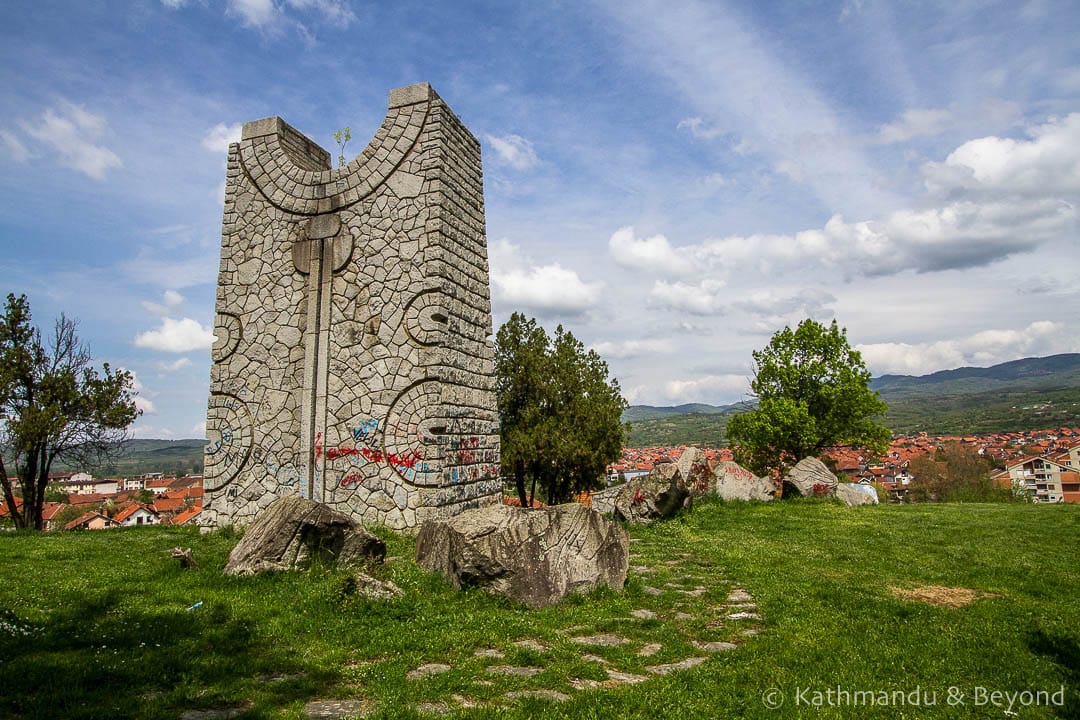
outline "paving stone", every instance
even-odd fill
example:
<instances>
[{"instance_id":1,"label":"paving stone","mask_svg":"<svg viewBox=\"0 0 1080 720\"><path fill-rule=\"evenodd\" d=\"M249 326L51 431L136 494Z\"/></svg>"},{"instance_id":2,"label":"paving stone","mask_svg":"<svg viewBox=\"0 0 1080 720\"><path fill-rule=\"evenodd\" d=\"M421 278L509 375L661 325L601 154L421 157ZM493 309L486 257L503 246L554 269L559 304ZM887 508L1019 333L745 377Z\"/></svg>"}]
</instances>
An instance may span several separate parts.
<instances>
[{"instance_id":1,"label":"paving stone","mask_svg":"<svg viewBox=\"0 0 1080 720\"><path fill-rule=\"evenodd\" d=\"M729 593L726 600L730 603L753 602L754 598L746 591L740 588L736 588Z\"/></svg>"},{"instance_id":2,"label":"paving stone","mask_svg":"<svg viewBox=\"0 0 1080 720\"><path fill-rule=\"evenodd\" d=\"M759 635L761 631L757 628L748 628L741 631L740 635L747 637L753 637Z\"/></svg>"},{"instance_id":3,"label":"paving stone","mask_svg":"<svg viewBox=\"0 0 1080 720\"><path fill-rule=\"evenodd\" d=\"M646 574L653 573L654 569L648 566L642 565L630 566L630 570L639 574Z\"/></svg>"},{"instance_id":4,"label":"paving stone","mask_svg":"<svg viewBox=\"0 0 1080 720\"><path fill-rule=\"evenodd\" d=\"M619 671L609 668L607 672L610 680L618 684L635 684L646 681L648 677Z\"/></svg>"},{"instance_id":5,"label":"paving stone","mask_svg":"<svg viewBox=\"0 0 1080 720\"><path fill-rule=\"evenodd\" d=\"M508 692L505 696L509 699L519 699L528 698L546 700L554 702L564 702L570 700L570 696L558 691L549 689L536 689L532 690L524 690Z\"/></svg>"},{"instance_id":6,"label":"paving stone","mask_svg":"<svg viewBox=\"0 0 1080 720\"><path fill-rule=\"evenodd\" d=\"M745 619L761 619L761 617L758 613L750 612L737 612L726 615L730 619L736 620Z\"/></svg>"},{"instance_id":7,"label":"paving stone","mask_svg":"<svg viewBox=\"0 0 1080 720\"><path fill-rule=\"evenodd\" d=\"M497 659L505 658L504 652L494 648L481 648L474 650L473 654L477 657L483 657Z\"/></svg>"},{"instance_id":8,"label":"paving stone","mask_svg":"<svg viewBox=\"0 0 1080 720\"><path fill-rule=\"evenodd\" d=\"M547 645L538 640L532 639L525 639L512 643L516 646L520 648L531 650L538 652L545 652L549 649Z\"/></svg>"},{"instance_id":9,"label":"paving stone","mask_svg":"<svg viewBox=\"0 0 1080 720\"><path fill-rule=\"evenodd\" d=\"M577 690L594 689L600 687L604 687L604 683L592 679L572 678L567 681L571 686Z\"/></svg>"},{"instance_id":10,"label":"paving stone","mask_svg":"<svg viewBox=\"0 0 1080 720\"><path fill-rule=\"evenodd\" d=\"M662 645L659 643L650 643L643 646L638 650L637 655L644 657L650 657L656 654L662 649Z\"/></svg>"},{"instance_id":11,"label":"paving stone","mask_svg":"<svg viewBox=\"0 0 1080 720\"><path fill-rule=\"evenodd\" d=\"M693 641L692 644L697 648L705 652L713 653L722 652L726 652L737 649L737 645L730 642L717 641L711 642Z\"/></svg>"},{"instance_id":12,"label":"paving stone","mask_svg":"<svg viewBox=\"0 0 1080 720\"><path fill-rule=\"evenodd\" d=\"M643 586L642 591L646 594L652 596L658 596L663 594L665 592L663 590L650 586Z\"/></svg>"},{"instance_id":13,"label":"paving stone","mask_svg":"<svg viewBox=\"0 0 1080 720\"><path fill-rule=\"evenodd\" d=\"M637 609L631 612L631 614L633 617L644 620L651 620L657 618L657 614L651 610L645 609Z\"/></svg>"},{"instance_id":14,"label":"paving stone","mask_svg":"<svg viewBox=\"0 0 1080 720\"><path fill-rule=\"evenodd\" d=\"M527 677L534 676L542 672L542 668L521 666L501 665L496 666L490 666L485 669L490 674Z\"/></svg>"},{"instance_id":15,"label":"paving stone","mask_svg":"<svg viewBox=\"0 0 1080 720\"><path fill-rule=\"evenodd\" d=\"M727 609L744 610L753 610L757 608L757 605L754 603L735 603L727 605Z\"/></svg>"},{"instance_id":16,"label":"paving stone","mask_svg":"<svg viewBox=\"0 0 1080 720\"><path fill-rule=\"evenodd\" d=\"M406 679L414 680L450 671L452 668L449 664L435 663L428 663L418 667L406 674Z\"/></svg>"},{"instance_id":17,"label":"paving stone","mask_svg":"<svg viewBox=\"0 0 1080 720\"><path fill-rule=\"evenodd\" d=\"M464 708L473 708L484 704L479 700L458 694L454 694L450 697L459 705Z\"/></svg>"},{"instance_id":18,"label":"paving stone","mask_svg":"<svg viewBox=\"0 0 1080 720\"><path fill-rule=\"evenodd\" d=\"M422 714L447 714L450 710L450 706L444 702L423 702L416 705L416 711Z\"/></svg>"},{"instance_id":19,"label":"paving stone","mask_svg":"<svg viewBox=\"0 0 1080 720\"><path fill-rule=\"evenodd\" d=\"M181 720L228 720L239 716L248 711L249 705L226 707L183 711L180 716Z\"/></svg>"},{"instance_id":20,"label":"paving stone","mask_svg":"<svg viewBox=\"0 0 1080 720\"><path fill-rule=\"evenodd\" d=\"M678 612L673 616L677 620L684 621L693 620L696 616L683 612Z\"/></svg>"},{"instance_id":21,"label":"paving stone","mask_svg":"<svg viewBox=\"0 0 1080 720\"><path fill-rule=\"evenodd\" d=\"M260 683L264 683L281 682L300 679L306 677L306 673L298 672L296 673L269 673L261 675L257 678Z\"/></svg>"},{"instance_id":22,"label":"paving stone","mask_svg":"<svg viewBox=\"0 0 1080 720\"><path fill-rule=\"evenodd\" d=\"M363 718L373 710L373 704L370 700L362 699L350 699L348 700L316 700L306 703L304 707L304 716L310 720L345 720L355 718Z\"/></svg>"},{"instance_id":23,"label":"paving stone","mask_svg":"<svg viewBox=\"0 0 1080 720\"><path fill-rule=\"evenodd\" d=\"M687 590L681 589L677 591L682 594L693 597L699 597L707 592L706 588L702 586L698 586L691 590Z\"/></svg>"},{"instance_id":24,"label":"paving stone","mask_svg":"<svg viewBox=\"0 0 1080 720\"><path fill-rule=\"evenodd\" d=\"M612 634L595 634L597 635L572 637L571 640L577 644L599 646L617 646L625 644L631 641L620 636Z\"/></svg>"},{"instance_id":25,"label":"paving stone","mask_svg":"<svg viewBox=\"0 0 1080 720\"><path fill-rule=\"evenodd\" d=\"M653 674L662 675L667 675L673 672L685 670L696 666L706 661L707 657L691 657L678 662L647 667L646 669Z\"/></svg>"},{"instance_id":26,"label":"paving stone","mask_svg":"<svg viewBox=\"0 0 1080 720\"><path fill-rule=\"evenodd\" d=\"M593 662L598 664L605 665L608 663L607 659L591 654L587 653L580 656L581 659L589 662Z\"/></svg>"}]
</instances>

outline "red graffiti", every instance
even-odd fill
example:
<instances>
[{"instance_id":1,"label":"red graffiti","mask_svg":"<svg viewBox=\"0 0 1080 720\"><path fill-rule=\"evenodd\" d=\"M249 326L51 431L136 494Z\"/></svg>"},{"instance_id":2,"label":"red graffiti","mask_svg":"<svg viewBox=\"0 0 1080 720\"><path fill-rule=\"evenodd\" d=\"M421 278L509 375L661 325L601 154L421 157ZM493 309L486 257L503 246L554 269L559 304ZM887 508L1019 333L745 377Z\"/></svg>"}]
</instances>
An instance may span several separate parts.
<instances>
[{"instance_id":1,"label":"red graffiti","mask_svg":"<svg viewBox=\"0 0 1080 720\"><path fill-rule=\"evenodd\" d=\"M358 456L362 453L360 449L353 447L333 447L326 450L325 456L327 460L334 460L340 457L349 456Z\"/></svg>"}]
</instances>

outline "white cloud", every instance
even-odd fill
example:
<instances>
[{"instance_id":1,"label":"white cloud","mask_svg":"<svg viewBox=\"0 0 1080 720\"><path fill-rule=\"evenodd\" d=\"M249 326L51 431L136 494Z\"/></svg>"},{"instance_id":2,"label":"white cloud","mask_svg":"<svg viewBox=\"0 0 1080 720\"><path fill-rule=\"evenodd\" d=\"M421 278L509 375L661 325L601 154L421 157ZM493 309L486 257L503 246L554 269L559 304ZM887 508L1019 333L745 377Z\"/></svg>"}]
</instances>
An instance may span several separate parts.
<instances>
[{"instance_id":1,"label":"white cloud","mask_svg":"<svg viewBox=\"0 0 1080 720\"><path fill-rule=\"evenodd\" d=\"M161 0L162 5L171 9L178 9L185 6L187 4L187 0Z\"/></svg>"},{"instance_id":2,"label":"white cloud","mask_svg":"<svg viewBox=\"0 0 1080 720\"><path fill-rule=\"evenodd\" d=\"M624 341L599 341L594 343L589 347L605 359L628 359L652 354L672 352L671 343L659 340L628 340Z\"/></svg>"},{"instance_id":3,"label":"white cloud","mask_svg":"<svg viewBox=\"0 0 1080 720\"><path fill-rule=\"evenodd\" d=\"M936 109L911 109L903 113L898 121L880 126L878 133L878 141L884 144L901 143L916 137L935 136L946 130L953 119L952 113L946 110Z\"/></svg>"},{"instance_id":4,"label":"white cloud","mask_svg":"<svg viewBox=\"0 0 1080 720\"><path fill-rule=\"evenodd\" d=\"M1028 128L1029 140L989 136L968 141L956 149L942 163L928 163L924 169L927 187L933 192L947 194L963 191L1013 195L1022 194L1045 198L1059 194L1074 195L1080 193L1080 113L1073 113L1063 118L1053 118L1044 124Z\"/></svg>"},{"instance_id":5,"label":"white cloud","mask_svg":"<svg viewBox=\"0 0 1080 720\"><path fill-rule=\"evenodd\" d=\"M316 11L325 20L343 27L347 26L357 18L346 0L286 0L287 4L295 9Z\"/></svg>"},{"instance_id":6,"label":"white cloud","mask_svg":"<svg viewBox=\"0 0 1080 720\"><path fill-rule=\"evenodd\" d=\"M48 149L61 164L75 169L96 180L103 180L110 169L122 167L122 161L113 151L98 143L109 127L104 117L90 112L81 106L62 100L57 107L46 109L37 124L20 123L26 134Z\"/></svg>"},{"instance_id":7,"label":"white cloud","mask_svg":"<svg viewBox=\"0 0 1080 720\"><path fill-rule=\"evenodd\" d=\"M26 147L19 139L19 138L9 131L0 129L0 140L5 148L8 155L16 162L24 162L32 155Z\"/></svg>"},{"instance_id":8,"label":"white cloud","mask_svg":"<svg viewBox=\"0 0 1080 720\"><path fill-rule=\"evenodd\" d=\"M681 120L677 125L677 129L686 129L696 138L710 140L722 135L723 131L718 127L708 125L702 117L692 117Z\"/></svg>"},{"instance_id":9,"label":"white cloud","mask_svg":"<svg viewBox=\"0 0 1080 720\"><path fill-rule=\"evenodd\" d=\"M198 423L192 427L190 432L197 438L205 438L206 434L206 423L207 422L203 421Z\"/></svg>"},{"instance_id":10,"label":"white cloud","mask_svg":"<svg viewBox=\"0 0 1080 720\"><path fill-rule=\"evenodd\" d=\"M183 303L185 298L179 293L174 290L169 289L163 293L162 302L158 303L149 301L142 301L142 307L152 314L162 316L168 315L178 306Z\"/></svg>"},{"instance_id":11,"label":"white cloud","mask_svg":"<svg viewBox=\"0 0 1080 720\"><path fill-rule=\"evenodd\" d=\"M999 329L985 330L966 337L925 343L882 343L858 345L857 348L874 374L907 374L922 375L944 368L955 368L963 366L988 366L1029 356L1069 352L1080 349L1080 341L1063 332L1064 325L1051 321L1037 321L1019 330Z\"/></svg>"},{"instance_id":12,"label":"white cloud","mask_svg":"<svg viewBox=\"0 0 1080 720\"><path fill-rule=\"evenodd\" d=\"M667 382L664 387L665 396L668 401L680 403L691 402L730 402L748 394L750 389L748 377L744 375L726 374L722 375L705 375L700 377L685 379L677 379Z\"/></svg>"},{"instance_id":13,"label":"white cloud","mask_svg":"<svg viewBox=\"0 0 1080 720\"><path fill-rule=\"evenodd\" d=\"M228 152L228 148L231 143L240 142L243 123L236 123L231 125L227 125L223 123L219 123L208 130L201 141L204 148L212 152L220 154L224 154Z\"/></svg>"},{"instance_id":14,"label":"white cloud","mask_svg":"<svg viewBox=\"0 0 1080 720\"><path fill-rule=\"evenodd\" d=\"M135 346L164 352L184 353L196 350L207 350L213 345L215 338L212 329L203 326L195 320L190 318L183 318L179 320L163 316L160 328L139 334L134 341Z\"/></svg>"},{"instance_id":15,"label":"white cloud","mask_svg":"<svg viewBox=\"0 0 1080 720\"><path fill-rule=\"evenodd\" d=\"M488 134L484 137L488 143L494 150L499 161L517 170L527 170L539 164L539 159L532 143L528 140L516 134L511 134L499 137Z\"/></svg>"},{"instance_id":16,"label":"white cloud","mask_svg":"<svg viewBox=\"0 0 1080 720\"><path fill-rule=\"evenodd\" d=\"M697 284L690 284L678 281L672 283L662 280L657 280L648 296L649 305L697 315L707 315L722 314L725 310L725 296L720 294L725 285L722 281L712 280L704 280Z\"/></svg>"},{"instance_id":17,"label":"white cloud","mask_svg":"<svg viewBox=\"0 0 1080 720\"><path fill-rule=\"evenodd\" d=\"M191 365L191 360L187 357L182 357L172 362L159 362L155 365L163 372L169 373L177 371Z\"/></svg>"},{"instance_id":18,"label":"white cloud","mask_svg":"<svg viewBox=\"0 0 1080 720\"><path fill-rule=\"evenodd\" d=\"M261 29L267 28L276 20L278 11L273 0L228 0L225 13L237 16L245 26Z\"/></svg>"},{"instance_id":19,"label":"white cloud","mask_svg":"<svg viewBox=\"0 0 1080 720\"><path fill-rule=\"evenodd\" d=\"M538 266L522 255L516 246L504 239L493 244L489 249L491 286L495 300L510 306L527 308L540 314L561 315L579 315L597 304L601 298L602 283L585 283L575 271L563 267L557 263Z\"/></svg>"},{"instance_id":20,"label":"white cloud","mask_svg":"<svg viewBox=\"0 0 1080 720\"><path fill-rule=\"evenodd\" d=\"M664 235L660 234L637 240L633 227L628 226L619 229L611 235L608 245L610 254L617 263L626 267L672 277L691 275L696 269L691 259L687 257L685 251L675 250Z\"/></svg>"}]
</instances>

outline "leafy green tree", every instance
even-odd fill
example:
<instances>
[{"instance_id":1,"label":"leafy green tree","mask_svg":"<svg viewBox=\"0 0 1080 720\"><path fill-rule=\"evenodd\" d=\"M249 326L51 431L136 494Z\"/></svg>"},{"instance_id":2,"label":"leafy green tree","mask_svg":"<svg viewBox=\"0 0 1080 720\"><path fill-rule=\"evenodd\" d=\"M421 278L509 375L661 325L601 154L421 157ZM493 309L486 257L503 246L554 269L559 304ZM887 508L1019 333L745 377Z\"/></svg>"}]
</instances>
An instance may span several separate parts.
<instances>
[{"instance_id":1,"label":"leafy green tree","mask_svg":"<svg viewBox=\"0 0 1080 720\"><path fill-rule=\"evenodd\" d=\"M736 460L762 476L775 470L781 472L806 457L818 455L826 448L839 445L859 445L874 453L885 452L891 435L890 431L875 419L885 413L886 405L869 386L871 378L859 352L850 346L845 331L834 321L828 327L807 318L794 331L788 326L775 334L766 348L753 352L755 376L751 383L752 394L757 400L757 407L733 417L727 427L727 437L735 446Z\"/></svg>"},{"instance_id":2,"label":"leafy green tree","mask_svg":"<svg viewBox=\"0 0 1080 720\"><path fill-rule=\"evenodd\" d=\"M534 319L515 312L496 334L495 373L500 425L502 473L512 479L522 505L529 506L539 484L550 504L565 501L575 492L601 487L605 466L619 457L623 438L621 415L626 406L617 381L609 378L608 366L595 351L586 351L583 344L560 325L553 340Z\"/></svg>"},{"instance_id":3,"label":"leafy green tree","mask_svg":"<svg viewBox=\"0 0 1080 720\"><path fill-rule=\"evenodd\" d=\"M8 506L14 508L14 495L4 459L9 458L14 464L24 503L20 512L13 513L16 527L43 528L42 513L50 470L56 459L82 466L91 466L114 453L126 437L126 428L141 414L134 404L133 379L129 372L111 369L106 362L100 372L92 366L92 357L76 335L77 323L63 315L56 321L53 334L47 344L43 342L40 331L32 326L29 304L25 296L9 294L0 325L0 482Z\"/></svg>"}]
</instances>

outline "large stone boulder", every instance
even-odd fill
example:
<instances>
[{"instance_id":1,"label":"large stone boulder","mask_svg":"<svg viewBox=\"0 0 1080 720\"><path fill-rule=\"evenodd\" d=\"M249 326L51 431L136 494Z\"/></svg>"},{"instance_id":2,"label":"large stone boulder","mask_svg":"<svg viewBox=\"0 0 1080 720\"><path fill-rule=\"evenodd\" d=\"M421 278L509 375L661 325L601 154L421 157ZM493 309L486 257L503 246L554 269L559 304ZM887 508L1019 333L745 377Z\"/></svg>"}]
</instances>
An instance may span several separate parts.
<instances>
[{"instance_id":1,"label":"large stone boulder","mask_svg":"<svg viewBox=\"0 0 1080 720\"><path fill-rule=\"evenodd\" d=\"M354 521L351 517L322 504L297 496L287 496L278 499L259 514L245 532L240 542L230 554L224 573L231 575L252 575L267 571L306 569L315 561L340 566L354 565L370 560L381 561L385 554L385 543Z\"/></svg>"},{"instance_id":2,"label":"large stone boulder","mask_svg":"<svg viewBox=\"0 0 1080 720\"><path fill-rule=\"evenodd\" d=\"M737 500L746 501L753 500L770 501L775 498L775 485L771 479L762 478L732 461L723 461L716 466L713 473L713 492L724 500Z\"/></svg>"},{"instance_id":3,"label":"large stone boulder","mask_svg":"<svg viewBox=\"0 0 1080 720\"><path fill-rule=\"evenodd\" d=\"M425 522L416 539L416 560L421 566L441 574L457 587L478 586L537 608L557 603L571 593L586 592L603 585L618 589L624 585L629 562L629 539L626 528L577 502L542 508L525 508L497 505L467 511L453 517Z\"/></svg>"},{"instance_id":4,"label":"large stone boulder","mask_svg":"<svg viewBox=\"0 0 1080 720\"><path fill-rule=\"evenodd\" d=\"M634 479L623 485L615 498L614 511L616 517L634 524L647 524L656 520L669 518L685 507L689 507L692 497L682 481L681 475L673 464L665 464L657 467L648 477Z\"/></svg>"},{"instance_id":5,"label":"large stone boulder","mask_svg":"<svg viewBox=\"0 0 1080 720\"><path fill-rule=\"evenodd\" d=\"M712 475L706 455L700 448L690 447L683 452L676 465L684 485L693 496L700 496L709 492L713 483Z\"/></svg>"},{"instance_id":6,"label":"large stone boulder","mask_svg":"<svg viewBox=\"0 0 1080 720\"><path fill-rule=\"evenodd\" d=\"M838 479L821 460L813 457L807 457L798 462L783 479L784 491L786 495L790 489L805 497L835 496Z\"/></svg>"},{"instance_id":7,"label":"large stone boulder","mask_svg":"<svg viewBox=\"0 0 1080 720\"><path fill-rule=\"evenodd\" d=\"M620 484L603 490L595 491L591 494L591 507L598 512L605 514L614 514L615 508L615 500L622 487Z\"/></svg>"},{"instance_id":8,"label":"large stone boulder","mask_svg":"<svg viewBox=\"0 0 1080 720\"><path fill-rule=\"evenodd\" d=\"M836 496L849 506L854 506L879 504L879 501L876 489L869 485L864 485L852 483L838 483L836 490Z\"/></svg>"}]
</instances>

